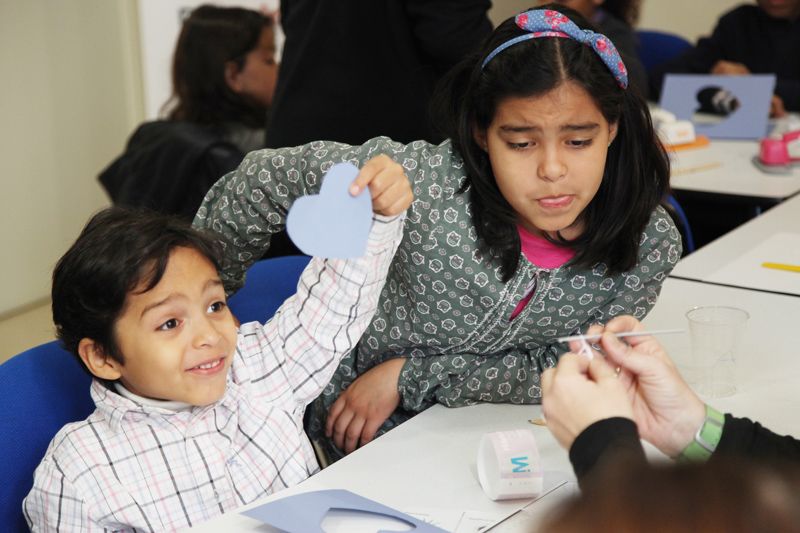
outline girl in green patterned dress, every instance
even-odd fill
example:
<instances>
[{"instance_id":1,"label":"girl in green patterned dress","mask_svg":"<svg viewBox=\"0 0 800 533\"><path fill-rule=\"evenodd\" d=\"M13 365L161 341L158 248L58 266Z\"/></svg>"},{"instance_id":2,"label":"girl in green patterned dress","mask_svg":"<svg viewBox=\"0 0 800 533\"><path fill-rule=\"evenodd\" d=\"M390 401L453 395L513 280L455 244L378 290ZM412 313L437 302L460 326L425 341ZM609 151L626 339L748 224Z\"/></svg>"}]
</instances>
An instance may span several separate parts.
<instances>
[{"instance_id":1,"label":"girl in green patterned dress","mask_svg":"<svg viewBox=\"0 0 800 533\"><path fill-rule=\"evenodd\" d=\"M290 148L261 150L248 155L239 169L223 177L208 193L194 223L214 230L225 245L224 280L231 291L240 286L246 268L268 248L271 235L284 227L286 212L296 197L319 192L321 175L333 164L347 160L358 166L383 153L403 166L416 195L405 224L405 234L387 278L377 314L355 350L346 357L308 415L308 431L335 457L347 453L431 405L462 406L477 402L539 403L541 395L540 376L567 349L554 340L625 313L643 318L656 301L662 283L681 255L680 234L659 204L668 191L669 161L653 130L646 104L639 94L628 89L625 68L608 38L585 29L588 23L565 7L525 12L501 24L477 52L456 68L442 90L442 125L451 138L437 146L420 140L404 146L382 136L357 147L325 141Z\"/></svg>"}]
</instances>

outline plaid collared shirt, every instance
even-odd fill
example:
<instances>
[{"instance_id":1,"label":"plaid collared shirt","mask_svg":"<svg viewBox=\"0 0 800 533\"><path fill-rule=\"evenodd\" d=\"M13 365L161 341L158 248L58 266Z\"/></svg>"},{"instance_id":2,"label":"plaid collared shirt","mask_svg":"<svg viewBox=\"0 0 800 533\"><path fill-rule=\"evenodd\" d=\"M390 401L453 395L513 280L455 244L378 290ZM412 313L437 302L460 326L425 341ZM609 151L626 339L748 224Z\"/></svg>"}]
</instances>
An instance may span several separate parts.
<instances>
[{"instance_id":1,"label":"plaid collared shirt","mask_svg":"<svg viewBox=\"0 0 800 533\"><path fill-rule=\"evenodd\" d=\"M389 219L375 215L366 256L356 260L313 260L302 274L296 295L287 300L268 324L250 323L242 326L224 397L210 406L174 411L139 404L94 381L91 390L97 409L84 421L68 424L55 436L35 473L33 487L23 503L24 514L34 531L162 531L188 527L304 480L319 469L310 443L303 430L304 408L324 389L342 356L352 350L373 317L389 264L402 237L403 216Z\"/></svg>"}]
</instances>

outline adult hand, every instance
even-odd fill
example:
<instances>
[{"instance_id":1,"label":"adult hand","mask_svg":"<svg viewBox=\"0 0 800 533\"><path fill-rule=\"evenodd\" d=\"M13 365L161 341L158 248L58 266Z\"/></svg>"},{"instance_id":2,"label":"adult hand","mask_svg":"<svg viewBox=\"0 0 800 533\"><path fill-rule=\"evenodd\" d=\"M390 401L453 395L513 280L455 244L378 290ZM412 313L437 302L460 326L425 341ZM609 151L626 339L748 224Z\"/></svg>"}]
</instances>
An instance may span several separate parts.
<instances>
[{"instance_id":1,"label":"adult hand","mask_svg":"<svg viewBox=\"0 0 800 533\"><path fill-rule=\"evenodd\" d=\"M377 430L399 405L398 381L400 372L406 360L405 358L396 358L384 362L372 368L360 376L348 386L330 408L326 424L326 437L331 437L338 448L348 454L372 440Z\"/></svg>"},{"instance_id":2,"label":"adult hand","mask_svg":"<svg viewBox=\"0 0 800 533\"><path fill-rule=\"evenodd\" d=\"M771 100L770 115L771 118L776 118L785 117L787 114L784 104L783 100L777 95L773 95Z\"/></svg>"},{"instance_id":3,"label":"adult hand","mask_svg":"<svg viewBox=\"0 0 800 533\"><path fill-rule=\"evenodd\" d=\"M711 74L724 75L745 75L750 74L749 69L742 63L720 60L711 68Z\"/></svg>"},{"instance_id":4,"label":"adult hand","mask_svg":"<svg viewBox=\"0 0 800 533\"><path fill-rule=\"evenodd\" d=\"M402 213L410 206L413 199L413 194L408 177L405 175L403 167L385 155L380 155L366 162L360 170L358 175L351 185L349 191L354 196L358 195L365 187L369 187L372 200L372 204L374 213L387 216L392 216Z\"/></svg>"},{"instance_id":5,"label":"adult hand","mask_svg":"<svg viewBox=\"0 0 800 533\"><path fill-rule=\"evenodd\" d=\"M626 388L617 378L617 372L600 356L595 356L591 360L582 354L568 353L561 357L557 367L546 370L542 376L542 409L547 422L547 426L562 446L569 449L577 436L591 424L600 420L613 417L622 417L633 419L633 412Z\"/></svg>"},{"instance_id":6,"label":"adult hand","mask_svg":"<svg viewBox=\"0 0 800 533\"><path fill-rule=\"evenodd\" d=\"M675 457L692 441L697 430L702 424L705 417L705 405L685 382L672 361L659 343L652 336L628 337L624 343L612 333L644 330L640 322L631 316L621 316L612 320L606 325L600 343L610 363L621 367L621 381L628 391L633 410L633 416L641 437L650 442L667 455Z\"/></svg>"}]
</instances>

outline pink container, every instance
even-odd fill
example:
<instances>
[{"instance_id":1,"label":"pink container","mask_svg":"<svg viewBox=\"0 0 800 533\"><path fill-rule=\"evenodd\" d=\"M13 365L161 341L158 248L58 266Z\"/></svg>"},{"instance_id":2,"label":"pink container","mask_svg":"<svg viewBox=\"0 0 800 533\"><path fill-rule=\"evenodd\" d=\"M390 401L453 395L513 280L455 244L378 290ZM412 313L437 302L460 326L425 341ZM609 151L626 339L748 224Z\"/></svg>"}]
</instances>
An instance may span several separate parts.
<instances>
[{"instance_id":1,"label":"pink container","mask_svg":"<svg viewBox=\"0 0 800 533\"><path fill-rule=\"evenodd\" d=\"M778 139L764 138L760 144L760 149L759 158L762 163L766 165L787 165L790 161L786 145L786 139Z\"/></svg>"}]
</instances>

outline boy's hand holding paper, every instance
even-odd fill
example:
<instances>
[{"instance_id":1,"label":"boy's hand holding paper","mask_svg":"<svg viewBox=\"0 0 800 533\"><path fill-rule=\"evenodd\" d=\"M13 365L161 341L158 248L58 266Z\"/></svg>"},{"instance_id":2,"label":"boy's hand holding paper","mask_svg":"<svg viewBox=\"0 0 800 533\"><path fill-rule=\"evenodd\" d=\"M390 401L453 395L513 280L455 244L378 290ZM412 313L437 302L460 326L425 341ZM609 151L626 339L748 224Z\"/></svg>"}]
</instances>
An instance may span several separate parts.
<instances>
[{"instance_id":1,"label":"boy's hand holding paper","mask_svg":"<svg viewBox=\"0 0 800 533\"><path fill-rule=\"evenodd\" d=\"M361 170L349 163L342 163L332 166L324 176L319 195L310 195L297 199L289 211L286 223L288 235L303 253L318 257L346 259L362 256L365 252L372 219L371 211L377 214L388 216L398 215L410 206L413 196L409 182L401 166L384 154L368 161ZM362 194L366 186L370 189L370 195Z\"/></svg>"}]
</instances>

